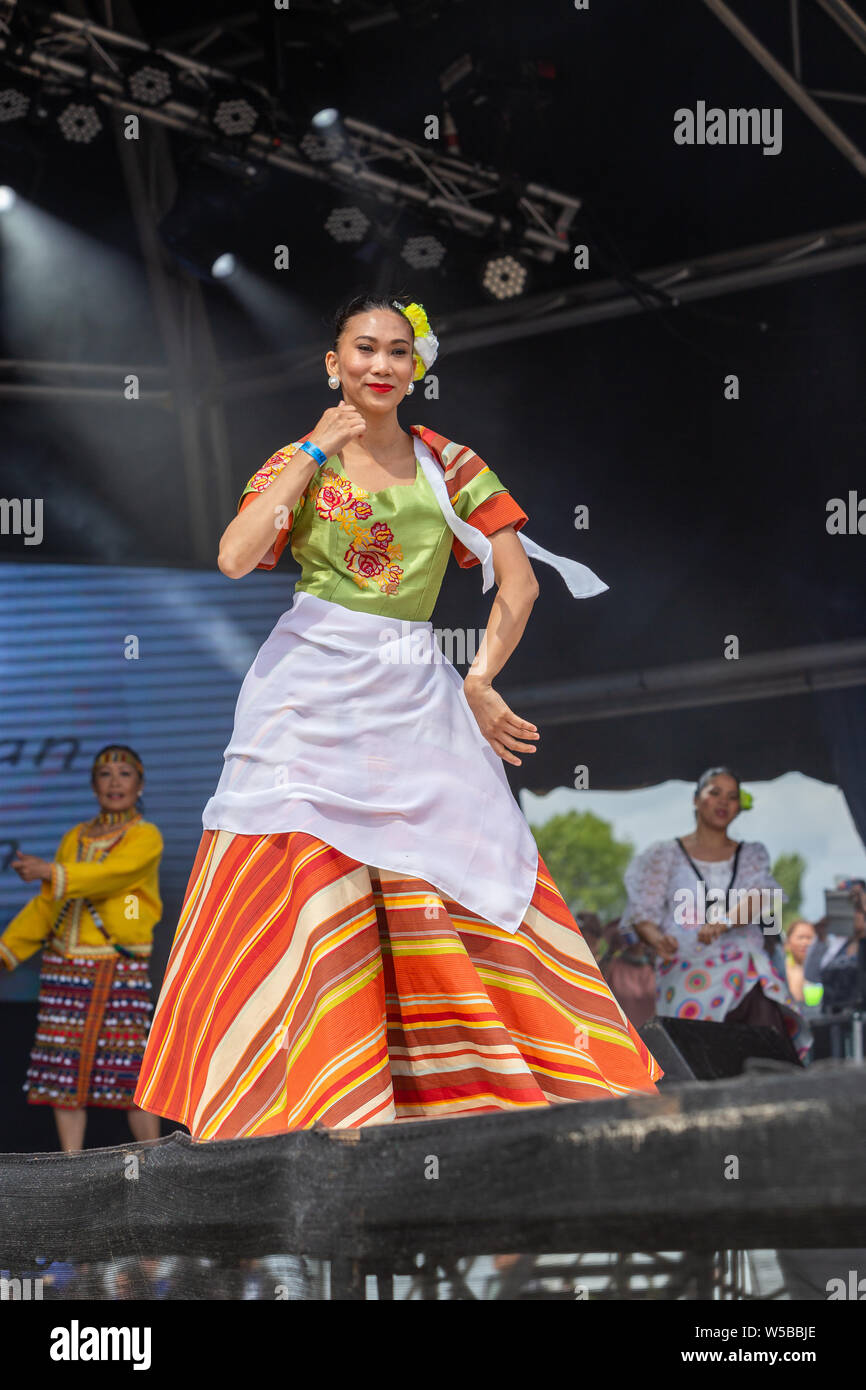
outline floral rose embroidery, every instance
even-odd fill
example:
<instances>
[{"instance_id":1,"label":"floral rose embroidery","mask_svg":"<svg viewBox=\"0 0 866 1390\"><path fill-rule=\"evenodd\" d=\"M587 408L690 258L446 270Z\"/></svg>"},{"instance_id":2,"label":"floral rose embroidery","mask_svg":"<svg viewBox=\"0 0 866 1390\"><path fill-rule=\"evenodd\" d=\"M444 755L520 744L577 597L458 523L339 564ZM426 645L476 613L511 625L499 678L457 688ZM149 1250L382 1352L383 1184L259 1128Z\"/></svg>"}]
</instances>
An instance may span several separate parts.
<instances>
[{"instance_id":1,"label":"floral rose embroidery","mask_svg":"<svg viewBox=\"0 0 866 1390\"><path fill-rule=\"evenodd\" d=\"M345 509L346 501L344 494L340 489L331 485L325 485L319 491L316 498L316 508L319 515L328 520L337 519Z\"/></svg>"},{"instance_id":2,"label":"floral rose embroidery","mask_svg":"<svg viewBox=\"0 0 866 1390\"><path fill-rule=\"evenodd\" d=\"M298 450L298 445L292 444L274 453L250 481L247 490L263 491L272 483L274 479L283 469L288 461Z\"/></svg>"},{"instance_id":3,"label":"floral rose embroidery","mask_svg":"<svg viewBox=\"0 0 866 1390\"><path fill-rule=\"evenodd\" d=\"M323 466L318 481L310 491L319 516L338 525L351 540L343 556L348 572L359 587L367 588L372 581L383 593L397 594L403 570L396 562L403 559L403 553L390 527L382 521L375 522L367 529L359 524L373 516L373 508L364 489L354 487L351 483L328 467Z\"/></svg>"},{"instance_id":4,"label":"floral rose embroidery","mask_svg":"<svg viewBox=\"0 0 866 1390\"><path fill-rule=\"evenodd\" d=\"M354 542L345 553L344 557L350 572L359 574L366 578L374 578L385 569L385 561L381 553L374 550L360 549Z\"/></svg>"}]
</instances>

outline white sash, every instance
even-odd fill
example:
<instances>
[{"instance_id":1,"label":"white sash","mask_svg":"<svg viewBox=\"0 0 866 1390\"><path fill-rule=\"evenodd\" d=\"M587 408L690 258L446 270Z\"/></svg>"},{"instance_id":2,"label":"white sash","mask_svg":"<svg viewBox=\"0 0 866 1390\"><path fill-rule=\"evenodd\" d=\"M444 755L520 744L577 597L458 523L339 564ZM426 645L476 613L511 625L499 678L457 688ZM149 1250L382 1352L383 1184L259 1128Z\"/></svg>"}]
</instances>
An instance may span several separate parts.
<instances>
[{"instance_id":1,"label":"white sash","mask_svg":"<svg viewBox=\"0 0 866 1390\"><path fill-rule=\"evenodd\" d=\"M416 435L415 450L422 470L439 504L446 522L459 541L480 560L483 578L483 592L487 592L495 583L491 541L479 529L458 517L451 503L442 471L428 446ZM517 533L528 557L550 565L561 574L572 596L579 598L594 596L610 588L590 568L568 557L557 555L538 545L521 531Z\"/></svg>"}]
</instances>

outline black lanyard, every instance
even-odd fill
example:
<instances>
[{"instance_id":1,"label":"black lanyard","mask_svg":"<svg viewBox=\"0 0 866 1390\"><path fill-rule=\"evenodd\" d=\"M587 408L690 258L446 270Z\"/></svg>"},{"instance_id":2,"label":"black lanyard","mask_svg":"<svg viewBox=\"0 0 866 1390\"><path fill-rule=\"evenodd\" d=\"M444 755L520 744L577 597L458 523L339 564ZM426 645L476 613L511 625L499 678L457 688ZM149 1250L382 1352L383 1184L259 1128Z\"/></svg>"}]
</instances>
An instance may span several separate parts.
<instances>
[{"instance_id":1,"label":"black lanyard","mask_svg":"<svg viewBox=\"0 0 866 1390\"><path fill-rule=\"evenodd\" d=\"M695 873L698 879L703 885L706 893L710 891L703 876L700 872L688 853L680 838L676 836L676 841ZM738 842L733 860L733 866L731 875L725 895L726 900L736 878L738 862L743 842Z\"/></svg>"}]
</instances>

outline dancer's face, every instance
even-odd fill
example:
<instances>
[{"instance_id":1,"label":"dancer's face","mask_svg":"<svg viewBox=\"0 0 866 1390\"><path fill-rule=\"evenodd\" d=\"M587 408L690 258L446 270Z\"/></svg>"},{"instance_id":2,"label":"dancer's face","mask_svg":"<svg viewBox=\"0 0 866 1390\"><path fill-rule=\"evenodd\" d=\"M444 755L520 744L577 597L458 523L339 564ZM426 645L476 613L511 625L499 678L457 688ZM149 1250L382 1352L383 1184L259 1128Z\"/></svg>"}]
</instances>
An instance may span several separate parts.
<instances>
[{"instance_id":1,"label":"dancer's face","mask_svg":"<svg viewBox=\"0 0 866 1390\"><path fill-rule=\"evenodd\" d=\"M711 779L702 790L695 803L699 821L712 828L726 828L740 811L738 786L734 778L720 773Z\"/></svg>"},{"instance_id":2,"label":"dancer's face","mask_svg":"<svg viewBox=\"0 0 866 1390\"><path fill-rule=\"evenodd\" d=\"M134 807L141 785L141 776L131 764L122 762L101 765L97 768L94 779L94 789L101 809L107 811L121 811Z\"/></svg>"},{"instance_id":3,"label":"dancer's face","mask_svg":"<svg viewBox=\"0 0 866 1390\"><path fill-rule=\"evenodd\" d=\"M414 368L412 327L403 316L387 309L356 314L346 323L337 346L337 351L326 354L326 363L329 373L340 376L343 398L367 415L385 415L394 410L412 381ZM392 387L390 391L377 391L371 388L376 385Z\"/></svg>"}]
</instances>

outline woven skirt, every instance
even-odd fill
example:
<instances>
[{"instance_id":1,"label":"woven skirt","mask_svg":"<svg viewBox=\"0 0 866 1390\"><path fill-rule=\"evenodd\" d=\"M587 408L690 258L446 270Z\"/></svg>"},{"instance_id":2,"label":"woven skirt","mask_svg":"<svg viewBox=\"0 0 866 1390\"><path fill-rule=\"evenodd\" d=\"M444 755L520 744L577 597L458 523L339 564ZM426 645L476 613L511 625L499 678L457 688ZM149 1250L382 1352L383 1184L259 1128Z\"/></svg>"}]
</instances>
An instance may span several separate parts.
<instances>
[{"instance_id":1,"label":"woven skirt","mask_svg":"<svg viewBox=\"0 0 866 1390\"><path fill-rule=\"evenodd\" d=\"M207 829L202 835L146 1048L135 1099L142 1108L185 1124L195 1139L211 1140L276 1134L320 1124L338 1128L417 1118L486 1113L653 1091L662 1072L617 1004L540 856L535 891L520 930L513 934L488 923L422 881L359 863L304 832L245 835Z\"/></svg>"},{"instance_id":2,"label":"woven skirt","mask_svg":"<svg viewBox=\"0 0 866 1390\"><path fill-rule=\"evenodd\" d=\"M24 1088L29 1103L68 1109L93 1106L126 1109L131 1108L152 1010L147 960L122 957L68 958L46 949L43 954L40 982L38 1025Z\"/></svg>"}]
</instances>

